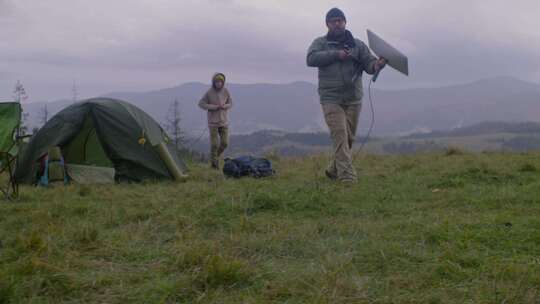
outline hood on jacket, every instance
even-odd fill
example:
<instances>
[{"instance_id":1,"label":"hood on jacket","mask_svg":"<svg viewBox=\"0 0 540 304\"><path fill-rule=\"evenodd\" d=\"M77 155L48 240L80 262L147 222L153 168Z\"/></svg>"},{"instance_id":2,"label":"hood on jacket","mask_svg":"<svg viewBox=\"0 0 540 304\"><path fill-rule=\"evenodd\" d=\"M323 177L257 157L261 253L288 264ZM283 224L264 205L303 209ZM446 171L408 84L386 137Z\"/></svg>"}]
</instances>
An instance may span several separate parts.
<instances>
[{"instance_id":1,"label":"hood on jacket","mask_svg":"<svg viewBox=\"0 0 540 304\"><path fill-rule=\"evenodd\" d=\"M224 85L225 85L226 78L224 74L222 73L217 73L213 75L212 80L212 87L216 88L215 87L215 82L218 80L222 80Z\"/></svg>"}]
</instances>

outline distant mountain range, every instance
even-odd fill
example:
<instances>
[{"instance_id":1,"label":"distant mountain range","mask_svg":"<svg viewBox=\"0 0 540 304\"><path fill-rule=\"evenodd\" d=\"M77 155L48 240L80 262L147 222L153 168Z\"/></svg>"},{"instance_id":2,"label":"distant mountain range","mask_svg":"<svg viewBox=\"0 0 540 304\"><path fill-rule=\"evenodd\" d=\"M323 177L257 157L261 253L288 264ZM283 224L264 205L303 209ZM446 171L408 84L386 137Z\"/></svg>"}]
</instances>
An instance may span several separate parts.
<instances>
[{"instance_id":1,"label":"distant mountain range","mask_svg":"<svg viewBox=\"0 0 540 304\"><path fill-rule=\"evenodd\" d=\"M384 90L374 89L372 93L376 120L374 135L401 135L438 130L448 130L487 121L511 122L540 121L540 85L508 77L497 77L466 84L435 88L427 88L400 90ZM296 82L288 84L227 84L232 94L234 106L230 113L232 133L244 134L262 130L279 130L287 132L317 132L326 130L319 105L316 85L305 82ZM202 133L206 126L206 115L197 105L198 101L208 88L208 84L198 83L187 83L175 87L142 93L120 92L105 94L103 96L121 99L135 104L147 112L160 122L164 121L172 102L176 99L180 102L182 111L182 124L191 136L197 136ZM44 103L32 103L24 105L25 111L29 112L32 124L37 124ZM369 104L366 94L360 128L363 133L369 125L370 119ZM70 103L66 100L47 103L50 116Z\"/></svg>"},{"instance_id":2,"label":"distant mountain range","mask_svg":"<svg viewBox=\"0 0 540 304\"><path fill-rule=\"evenodd\" d=\"M500 122L483 122L480 123L464 127L447 130L434 131L425 133L416 133L403 137L405 139L415 139L432 138L453 137L478 136L496 134L536 135L536 136L540 136L540 122L522 122L518 123Z\"/></svg>"}]
</instances>

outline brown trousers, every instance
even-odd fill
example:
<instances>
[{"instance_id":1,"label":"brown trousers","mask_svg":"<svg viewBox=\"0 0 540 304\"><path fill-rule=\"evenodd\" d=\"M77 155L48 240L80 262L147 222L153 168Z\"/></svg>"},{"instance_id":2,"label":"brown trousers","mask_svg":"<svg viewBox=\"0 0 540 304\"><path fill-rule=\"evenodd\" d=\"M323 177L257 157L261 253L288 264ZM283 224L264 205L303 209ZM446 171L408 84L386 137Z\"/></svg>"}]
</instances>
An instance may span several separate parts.
<instances>
[{"instance_id":1,"label":"brown trousers","mask_svg":"<svg viewBox=\"0 0 540 304\"><path fill-rule=\"evenodd\" d=\"M361 104L344 105L340 104L322 104L322 108L325 120L328 126L332 139L334 152L330 163L327 170L328 174L342 181L357 181L357 174L352 163L352 148L356 133L360 111L361 111Z\"/></svg>"},{"instance_id":2,"label":"brown trousers","mask_svg":"<svg viewBox=\"0 0 540 304\"><path fill-rule=\"evenodd\" d=\"M228 127L209 127L210 133L211 150L210 152L211 160L211 164L217 167L219 166L219 159L223 152L224 152L228 145L229 140L228 135Z\"/></svg>"}]
</instances>

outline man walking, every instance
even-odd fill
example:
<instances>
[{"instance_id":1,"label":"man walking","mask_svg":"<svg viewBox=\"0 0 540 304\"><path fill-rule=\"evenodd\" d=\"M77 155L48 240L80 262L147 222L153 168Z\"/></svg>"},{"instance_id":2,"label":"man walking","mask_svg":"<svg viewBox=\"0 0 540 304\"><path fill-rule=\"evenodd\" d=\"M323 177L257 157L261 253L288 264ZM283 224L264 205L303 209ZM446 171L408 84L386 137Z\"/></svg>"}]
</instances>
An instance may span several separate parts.
<instances>
[{"instance_id":1,"label":"man walking","mask_svg":"<svg viewBox=\"0 0 540 304\"><path fill-rule=\"evenodd\" d=\"M211 167L219 170L219 161L220 157L228 146L228 111L232 106L232 100L229 92L225 86L225 75L221 73L216 73L212 79L212 87L207 91L199 102L199 107L207 111L208 125L210 133L210 139L211 149L210 153L211 161Z\"/></svg>"},{"instance_id":2,"label":"man walking","mask_svg":"<svg viewBox=\"0 0 540 304\"><path fill-rule=\"evenodd\" d=\"M373 56L366 45L361 41L357 39L346 29L346 19L344 13L339 8L333 8L326 14L326 24L329 32L324 36L315 39L309 48L307 55L307 66L312 67L317 67L319 83L318 90L323 113L332 138L334 151L332 159L324 174L331 179L349 183L357 182L357 174L352 164L352 148L357 128L363 94L362 81L362 73L374 74L385 66L386 62L383 58L379 59Z\"/></svg>"}]
</instances>

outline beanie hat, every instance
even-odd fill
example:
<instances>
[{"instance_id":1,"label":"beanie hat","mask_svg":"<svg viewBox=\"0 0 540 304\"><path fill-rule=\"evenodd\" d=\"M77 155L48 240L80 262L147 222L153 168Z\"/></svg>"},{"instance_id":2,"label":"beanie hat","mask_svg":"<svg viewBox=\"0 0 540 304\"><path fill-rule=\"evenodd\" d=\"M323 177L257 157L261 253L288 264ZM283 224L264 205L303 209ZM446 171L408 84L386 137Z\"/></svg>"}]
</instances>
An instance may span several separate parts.
<instances>
[{"instance_id":1,"label":"beanie hat","mask_svg":"<svg viewBox=\"0 0 540 304\"><path fill-rule=\"evenodd\" d=\"M328 23L329 20L333 18L337 18L340 17L344 19L346 22L346 18L343 12L343 11L338 8L334 7L335 8L330 9L326 15L326 22Z\"/></svg>"},{"instance_id":2,"label":"beanie hat","mask_svg":"<svg viewBox=\"0 0 540 304\"><path fill-rule=\"evenodd\" d=\"M214 82L216 81L220 81L225 82L225 75L221 73L216 73L213 77L212 81Z\"/></svg>"}]
</instances>

